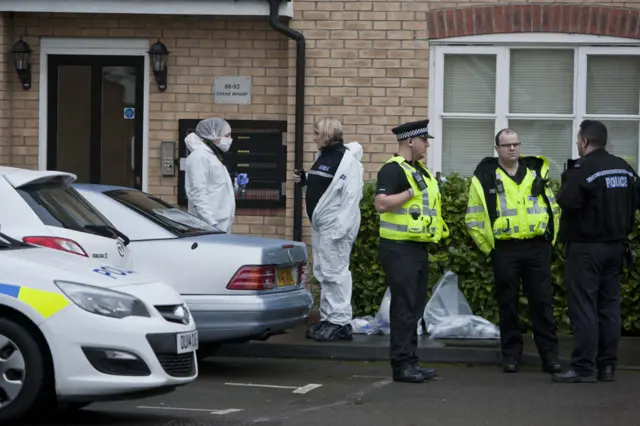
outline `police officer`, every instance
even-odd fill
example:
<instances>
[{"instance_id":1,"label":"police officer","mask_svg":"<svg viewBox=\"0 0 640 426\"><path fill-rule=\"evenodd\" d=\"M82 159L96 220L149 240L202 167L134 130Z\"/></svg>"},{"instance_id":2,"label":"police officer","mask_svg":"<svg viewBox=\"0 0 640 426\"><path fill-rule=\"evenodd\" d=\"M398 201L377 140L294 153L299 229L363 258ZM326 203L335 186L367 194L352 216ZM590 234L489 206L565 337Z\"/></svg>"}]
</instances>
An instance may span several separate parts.
<instances>
[{"instance_id":1,"label":"police officer","mask_svg":"<svg viewBox=\"0 0 640 426\"><path fill-rule=\"evenodd\" d=\"M628 236L633 228L638 201L638 176L627 162L605 151L608 136L606 126L599 121L585 120L581 123L577 138L578 151L581 158L574 162L570 160L568 169L562 174L562 187L558 195L558 202L562 210L560 240L566 244L565 279L569 316L574 334L575 348L571 357L571 369L565 373L555 374L552 378L554 382L567 383L591 383L597 380L610 381L614 379L621 328L620 307L620 274L625 260L629 260Z\"/></svg>"},{"instance_id":2,"label":"police officer","mask_svg":"<svg viewBox=\"0 0 640 426\"><path fill-rule=\"evenodd\" d=\"M523 349L523 341L518 325L518 304L520 280L529 303L534 333L534 339L545 371L552 373L562 371L558 361L556 327L552 308L553 290L551 278L551 254L558 232L560 211L547 179L549 167L547 160L541 156L520 156L520 144L518 136L512 129L503 129L495 136L495 148L499 157L486 157L476 167L470 186L467 212L465 219L468 232L480 250L492 258L495 286L495 294L499 307L499 319L504 373L514 373L518 371Z\"/></svg>"},{"instance_id":3,"label":"police officer","mask_svg":"<svg viewBox=\"0 0 640 426\"><path fill-rule=\"evenodd\" d=\"M450 234L441 214L441 198L438 182L422 162L429 144L428 119L404 124L392 129L399 143L398 152L378 171L375 203L375 208L380 214L380 234L379 257L391 295L390 312L390 361L393 371L393 380L402 382L419 383L437 376L436 370L420 367L417 355L417 324L425 309L428 286L428 243L436 243Z\"/></svg>"}]
</instances>

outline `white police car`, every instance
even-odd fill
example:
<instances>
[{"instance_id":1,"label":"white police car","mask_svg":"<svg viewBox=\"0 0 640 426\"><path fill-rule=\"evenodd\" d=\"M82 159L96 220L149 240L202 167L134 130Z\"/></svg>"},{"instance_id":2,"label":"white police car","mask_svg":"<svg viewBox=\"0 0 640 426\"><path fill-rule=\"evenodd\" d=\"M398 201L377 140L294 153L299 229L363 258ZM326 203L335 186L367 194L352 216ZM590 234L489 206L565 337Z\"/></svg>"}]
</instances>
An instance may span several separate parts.
<instances>
[{"instance_id":1,"label":"white police car","mask_svg":"<svg viewBox=\"0 0 640 426\"><path fill-rule=\"evenodd\" d=\"M197 331L188 309L180 295L170 287L132 271L101 264L95 261L59 251L37 247L15 240L2 233L0 228L0 424L33 412L47 412L55 405L78 408L93 402L140 397L168 392L193 381L198 375L195 353L198 347Z\"/></svg>"},{"instance_id":2,"label":"white police car","mask_svg":"<svg viewBox=\"0 0 640 426\"><path fill-rule=\"evenodd\" d=\"M0 222L4 233L14 238L28 243L71 253L124 268L134 268L128 248L129 239L115 228L111 223L70 185L77 179L75 175L67 172L32 170L0 166L0 197L2 204L0 211Z\"/></svg>"}]
</instances>

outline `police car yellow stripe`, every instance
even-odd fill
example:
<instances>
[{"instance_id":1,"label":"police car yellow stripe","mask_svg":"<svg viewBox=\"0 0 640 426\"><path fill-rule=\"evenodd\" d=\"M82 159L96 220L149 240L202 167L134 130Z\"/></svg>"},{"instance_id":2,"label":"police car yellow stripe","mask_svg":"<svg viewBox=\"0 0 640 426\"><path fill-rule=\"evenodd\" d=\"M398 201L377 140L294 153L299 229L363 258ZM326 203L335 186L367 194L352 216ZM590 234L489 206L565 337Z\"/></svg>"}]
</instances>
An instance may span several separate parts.
<instances>
[{"instance_id":1,"label":"police car yellow stripe","mask_svg":"<svg viewBox=\"0 0 640 426\"><path fill-rule=\"evenodd\" d=\"M49 318L69 305L71 303L62 294L9 284L0 283L0 295L6 295L17 299L30 306L45 318Z\"/></svg>"}]
</instances>

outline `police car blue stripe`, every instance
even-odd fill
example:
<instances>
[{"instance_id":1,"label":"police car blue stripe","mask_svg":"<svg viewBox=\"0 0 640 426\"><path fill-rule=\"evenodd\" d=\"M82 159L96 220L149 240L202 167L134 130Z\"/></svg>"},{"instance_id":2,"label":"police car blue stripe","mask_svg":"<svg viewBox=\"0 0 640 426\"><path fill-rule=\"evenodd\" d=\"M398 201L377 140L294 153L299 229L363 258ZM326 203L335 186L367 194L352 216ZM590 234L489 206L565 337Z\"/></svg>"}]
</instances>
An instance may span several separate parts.
<instances>
[{"instance_id":1,"label":"police car blue stripe","mask_svg":"<svg viewBox=\"0 0 640 426\"><path fill-rule=\"evenodd\" d=\"M0 283L0 294L2 294L7 295L11 297L18 298L18 297L20 290L20 286L13 285Z\"/></svg>"}]
</instances>

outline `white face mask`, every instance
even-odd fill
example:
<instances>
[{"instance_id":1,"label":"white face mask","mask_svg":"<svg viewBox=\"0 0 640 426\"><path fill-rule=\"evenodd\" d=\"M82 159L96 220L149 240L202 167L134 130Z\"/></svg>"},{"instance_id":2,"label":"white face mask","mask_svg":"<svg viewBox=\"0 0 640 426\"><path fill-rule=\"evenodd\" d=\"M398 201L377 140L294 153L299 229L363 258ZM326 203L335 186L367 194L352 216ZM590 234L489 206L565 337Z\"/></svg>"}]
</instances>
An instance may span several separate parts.
<instances>
[{"instance_id":1,"label":"white face mask","mask_svg":"<svg viewBox=\"0 0 640 426\"><path fill-rule=\"evenodd\" d=\"M223 152L228 152L232 144L233 139L232 138L224 137L222 137L218 146Z\"/></svg>"}]
</instances>

